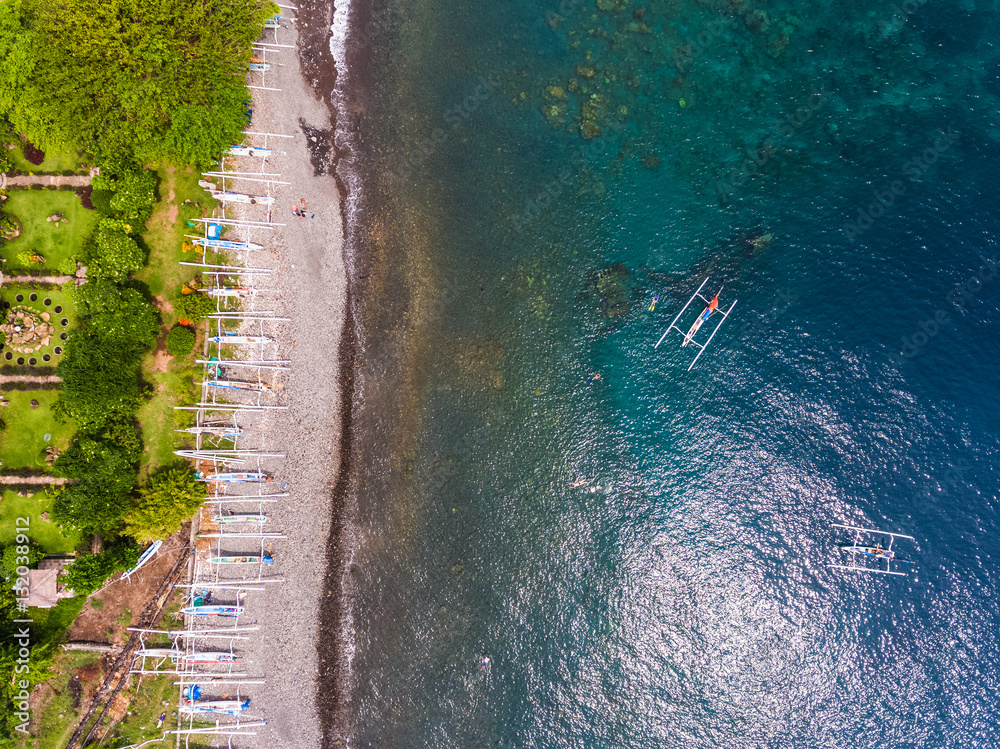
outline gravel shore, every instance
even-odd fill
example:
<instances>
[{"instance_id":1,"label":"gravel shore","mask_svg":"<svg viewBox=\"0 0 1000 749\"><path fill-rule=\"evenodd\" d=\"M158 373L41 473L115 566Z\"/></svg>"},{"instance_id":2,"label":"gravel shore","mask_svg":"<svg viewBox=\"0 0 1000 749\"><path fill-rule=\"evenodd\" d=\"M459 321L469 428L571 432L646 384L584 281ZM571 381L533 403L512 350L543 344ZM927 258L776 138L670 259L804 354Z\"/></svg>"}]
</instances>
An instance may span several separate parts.
<instances>
[{"instance_id":1,"label":"gravel shore","mask_svg":"<svg viewBox=\"0 0 1000 749\"><path fill-rule=\"evenodd\" d=\"M277 152L267 159L264 171L289 184L271 190L277 199L271 219L286 225L254 235L266 250L252 254L250 264L273 269L274 273L260 285L269 291L257 305L291 321L264 326L277 343L267 355L291 360L291 371L274 375L277 396L266 402L288 405L288 409L247 420L245 446L286 454L263 465L276 479L266 490L276 491L280 481L291 495L265 507L271 517L265 529L287 535L270 545L275 562L265 574L285 580L245 596L239 626L258 624L260 629L239 645L249 679L263 678L268 683L243 690L252 700L252 713L269 721L256 737L237 737L238 746L316 749L323 744L317 711L319 659L317 649L320 605L328 563L327 545L332 523L333 489L340 465L339 444L343 409L339 355L347 301L340 194L320 137L331 130L331 112L304 79L297 48L266 53L271 67L262 84L281 91L255 91L251 131L285 134L293 137L267 141ZM226 158L226 171L260 171L259 158ZM286 21L277 35L277 43L295 45L299 37L295 25ZM241 218L264 220L262 206L247 206ZM243 540L229 543L229 550L252 551L256 544ZM264 186L236 183L238 191L262 194ZM305 219L292 215L291 206L305 200ZM263 139L250 136L249 144L263 146ZM258 73L250 83L262 85ZM273 42L273 31L264 38Z\"/></svg>"}]
</instances>

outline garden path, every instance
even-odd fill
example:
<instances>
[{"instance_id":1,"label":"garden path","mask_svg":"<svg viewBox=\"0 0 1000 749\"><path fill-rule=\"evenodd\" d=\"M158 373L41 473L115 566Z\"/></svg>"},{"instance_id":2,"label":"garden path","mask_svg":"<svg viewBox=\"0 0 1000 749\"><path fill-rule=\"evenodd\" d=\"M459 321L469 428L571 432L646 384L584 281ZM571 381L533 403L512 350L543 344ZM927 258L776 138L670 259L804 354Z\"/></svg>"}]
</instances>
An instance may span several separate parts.
<instances>
[{"instance_id":1,"label":"garden path","mask_svg":"<svg viewBox=\"0 0 1000 749\"><path fill-rule=\"evenodd\" d=\"M67 483L68 479L46 475L30 476L4 475L0 475L0 485L62 485Z\"/></svg>"},{"instance_id":2,"label":"garden path","mask_svg":"<svg viewBox=\"0 0 1000 749\"><path fill-rule=\"evenodd\" d=\"M9 187L25 187L33 184L52 185L68 185L80 187L90 184L92 175L74 175L70 176L54 175L29 175L9 176L5 174L0 174L0 189L5 189Z\"/></svg>"},{"instance_id":3,"label":"garden path","mask_svg":"<svg viewBox=\"0 0 1000 749\"><path fill-rule=\"evenodd\" d=\"M0 385L11 383L19 383L50 384L57 385L62 382L61 378L55 375L44 376L28 375L0 375Z\"/></svg>"}]
</instances>

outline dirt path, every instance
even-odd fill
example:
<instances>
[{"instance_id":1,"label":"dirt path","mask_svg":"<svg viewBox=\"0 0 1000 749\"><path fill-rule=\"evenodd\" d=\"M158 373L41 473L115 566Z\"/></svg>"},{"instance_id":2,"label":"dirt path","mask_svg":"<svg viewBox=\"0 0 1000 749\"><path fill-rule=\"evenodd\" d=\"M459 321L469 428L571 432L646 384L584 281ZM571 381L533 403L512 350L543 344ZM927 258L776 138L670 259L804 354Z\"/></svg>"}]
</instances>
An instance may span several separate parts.
<instances>
[{"instance_id":1,"label":"dirt path","mask_svg":"<svg viewBox=\"0 0 1000 749\"><path fill-rule=\"evenodd\" d=\"M3 277L3 283L49 283L56 284L61 286L71 281L75 281L78 277L69 275L49 276L34 276L23 275L17 276Z\"/></svg>"}]
</instances>

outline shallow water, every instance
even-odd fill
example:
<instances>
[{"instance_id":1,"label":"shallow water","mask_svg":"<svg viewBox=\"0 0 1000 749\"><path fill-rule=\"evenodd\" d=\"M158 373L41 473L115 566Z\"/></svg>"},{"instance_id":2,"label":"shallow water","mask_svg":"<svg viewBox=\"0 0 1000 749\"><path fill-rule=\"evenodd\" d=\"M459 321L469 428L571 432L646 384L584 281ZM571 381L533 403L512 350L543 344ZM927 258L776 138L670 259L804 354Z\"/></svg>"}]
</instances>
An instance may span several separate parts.
<instances>
[{"instance_id":1,"label":"shallow water","mask_svg":"<svg viewBox=\"0 0 1000 749\"><path fill-rule=\"evenodd\" d=\"M995 172L1000 67L994 14L977 4L863 4L624 2L489 5L404 0L389 7L371 6L360 47L367 66L351 102L358 119L357 305L362 326L353 458L359 544L353 558L352 745L359 746L689 747L998 746L996 529L997 384L992 369L1000 288ZM909 578L841 574L826 565L845 561L831 522L850 522L914 535L916 542L898 542ZM670 320L705 277L724 305L738 304L693 371L676 335L653 349Z\"/></svg>"}]
</instances>

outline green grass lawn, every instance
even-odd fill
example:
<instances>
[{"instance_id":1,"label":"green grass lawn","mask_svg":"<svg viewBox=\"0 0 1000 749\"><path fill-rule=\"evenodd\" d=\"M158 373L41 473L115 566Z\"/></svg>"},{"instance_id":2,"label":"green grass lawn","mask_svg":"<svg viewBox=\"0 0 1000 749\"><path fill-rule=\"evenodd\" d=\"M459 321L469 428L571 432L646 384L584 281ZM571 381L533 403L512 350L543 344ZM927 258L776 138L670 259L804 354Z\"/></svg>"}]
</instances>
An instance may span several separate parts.
<instances>
[{"instance_id":1,"label":"green grass lawn","mask_svg":"<svg viewBox=\"0 0 1000 749\"><path fill-rule=\"evenodd\" d=\"M61 451L67 447L76 427L71 422L57 423L50 409L60 394L58 390L35 390L31 391L6 391L5 398L11 403L0 410L5 427L0 434L0 459L3 471L26 467L45 468L45 448L50 445ZM34 409L30 408L31 400L36 400L39 405Z\"/></svg>"},{"instance_id":2,"label":"green grass lawn","mask_svg":"<svg viewBox=\"0 0 1000 749\"><path fill-rule=\"evenodd\" d=\"M214 204L208 193L197 185L199 174L193 170L159 168L156 172L160 180L158 190L160 199L149 220L143 238L149 248L148 264L135 276L140 281L146 283L152 295L169 304L178 296L182 284L191 280L194 275L190 267L178 265L181 260L197 260L199 256L181 249L185 234L198 231L186 226L181 208L186 199L198 204L207 214ZM144 360L143 375L154 387L154 396L141 407L138 416L142 428L145 450L142 461L144 477L162 466L173 464L178 460L173 454L186 436L175 431L194 424L192 412L174 411L173 406L193 403L197 395L193 382L200 379L201 368L193 363L194 357L170 360L164 372L162 353L158 367L155 352L150 352ZM177 315L161 304L164 334L177 321ZM201 214L201 210L185 208L185 212Z\"/></svg>"},{"instance_id":3,"label":"green grass lawn","mask_svg":"<svg viewBox=\"0 0 1000 749\"><path fill-rule=\"evenodd\" d=\"M16 732L14 746L19 748L34 747L44 747L54 749L65 747L79 718L78 705L74 704L73 690L69 688L71 679L75 673L81 671L93 679L102 673L94 666L101 660L101 654L77 651L57 651L54 674L48 682L55 694L45 704L38 722L37 736L31 737Z\"/></svg>"},{"instance_id":4,"label":"green grass lawn","mask_svg":"<svg viewBox=\"0 0 1000 749\"><path fill-rule=\"evenodd\" d=\"M15 168L23 172L35 173L44 172L61 172L67 170L79 171L88 167L79 154L72 152L50 150L45 152L45 158L41 164L36 166L27 161L23 155L23 146L21 142L17 141L14 149L8 152Z\"/></svg>"},{"instance_id":5,"label":"green grass lawn","mask_svg":"<svg viewBox=\"0 0 1000 749\"><path fill-rule=\"evenodd\" d=\"M100 217L98 211L85 209L77 196L71 191L33 190L16 189L8 192L8 199L3 205L3 213L16 216L21 223L21 234L17 239L0 247L0 257L5 261L4 274L14 274L14 269L22 267L40 267L57 271L66 260L80 256ZM28 254L36 254L45 258L44 264L35 264L21 258ZM55 213L62 213L68 221L58 223L45 221Z\"/></svg>"},{"instance_id":6,"label":"green grass lawn","mask_svg":"<svg viewBox=\"0 0 1000 749\"><path fill-rule=\"evenodd\" d=\"M11 345L7 345L0 356L0 365L17 365L22 360L21 365L50 367L55 365L61 360L66 341L63 337L76 324L76 313L75 300L70 292L59 289L33 289L26 285L14 285L6 284L0 288L0 299L14 307L25 306L40 316L44 313L49 314L49 321L55 328L55 334L50 337L49 345L43 347L37 351L25 352L14 350ZM36 359L34 365L30 364L32 358Z\"/></svg>"},{"instance_id":7,"label":"green grass lawn","mask_svg":"<svg viewBox=\"0 0 1000 749\"><path fill-rule=\"evenodd\" d=\"M7 489L2 492L0 503L0 547L12 543L16 536L16 518L29 518L28 536L47 553L68 553L74 550L80 541L76 535L65 535L55 523L42 519L41 515L51 510L52 500L43 490L22 498L12 489Z\"/></svg>"}]
</instances>

